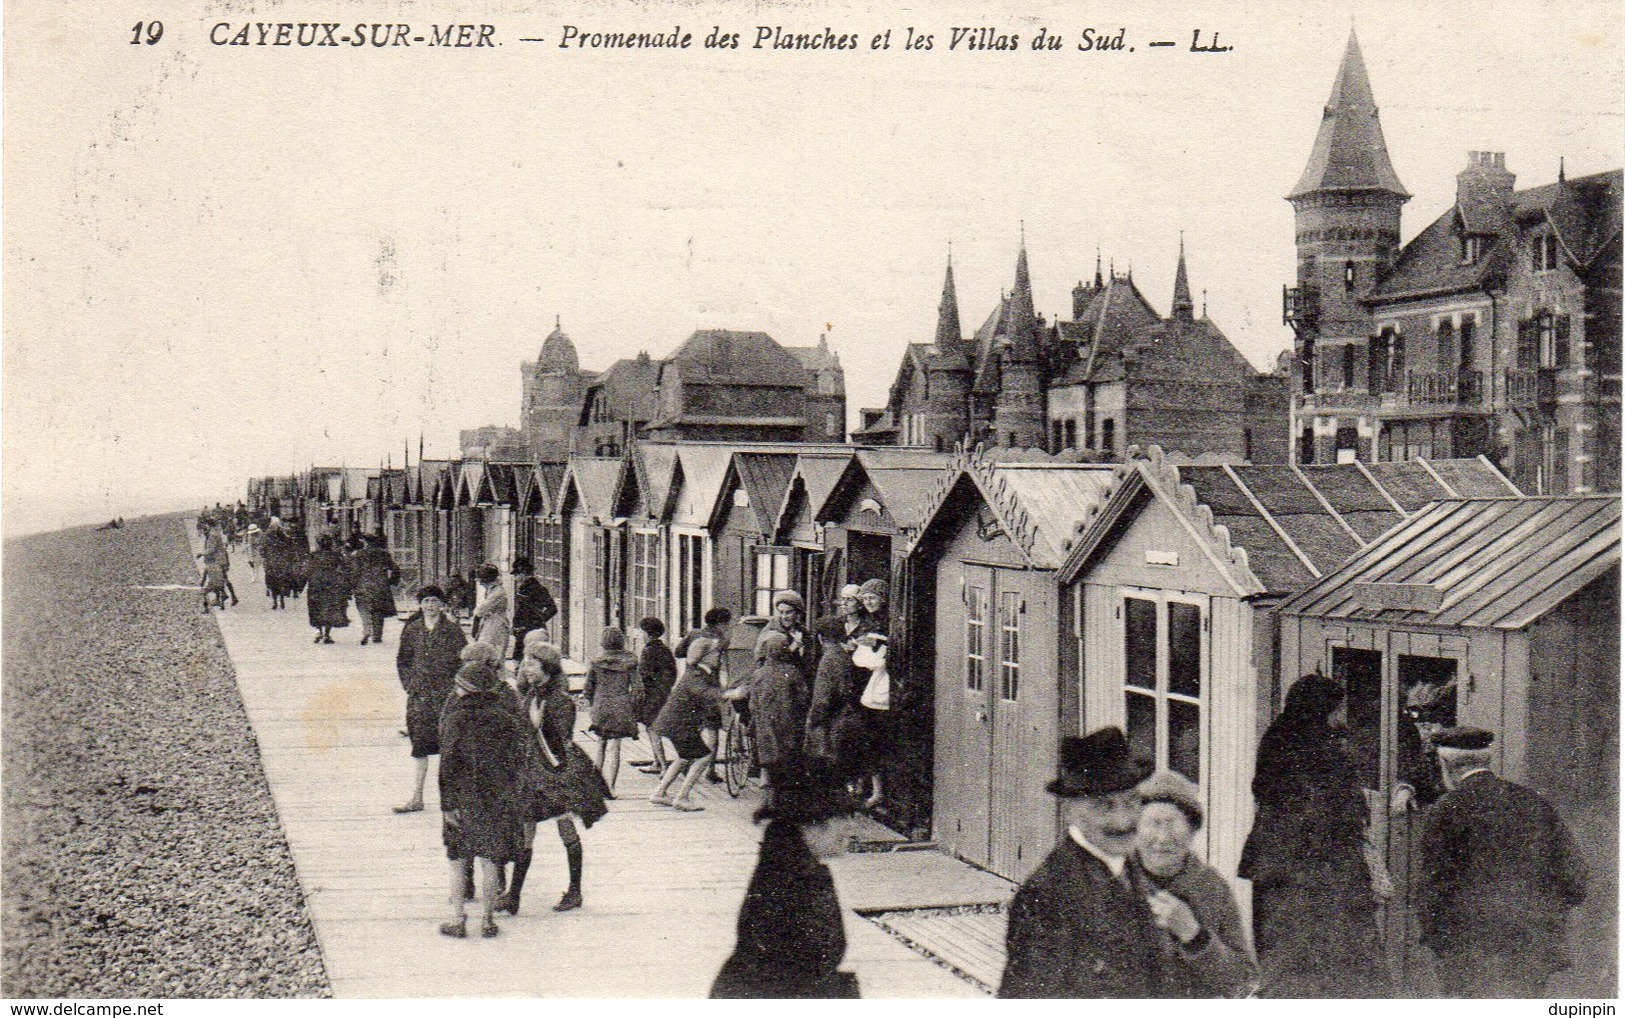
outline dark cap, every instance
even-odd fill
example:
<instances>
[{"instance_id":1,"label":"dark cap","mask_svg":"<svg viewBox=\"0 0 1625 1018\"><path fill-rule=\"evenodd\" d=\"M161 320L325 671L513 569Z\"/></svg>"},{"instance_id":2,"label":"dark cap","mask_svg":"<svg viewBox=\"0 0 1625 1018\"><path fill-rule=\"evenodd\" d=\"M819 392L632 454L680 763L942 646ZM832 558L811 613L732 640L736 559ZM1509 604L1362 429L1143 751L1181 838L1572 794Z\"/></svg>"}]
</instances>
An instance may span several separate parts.
<instances>
[{"instance_id":1,"label":"dark cap","mask_svg":"<svg viewBox=\"0 0 1625 1018\"><path fill-rule=\"evenodd\" d=\"M1134 788L1150 774L1153 768L1149 763L1131 757L1126 737L1120 728L1111 725L1082 737L1069 737L1062 740L1059 750L1059 773L1057 779L1046 785L1046 790L1056 796L1068 798L1106 795Z\"/></svg>"},{"instance_id":2,"label":"dark cap","mask_svg":"<svg viewBox=\"0 0 1625 1018\"><path fill-rule=\"evenodd\" d=\"M1437 732L1432 739L1436 748L1463 750L1484 750L1490 748L1496 736L1490 731L1472 726L1457 726Z\"/></svg>"},{"instance_id":3,"label":"dark cap","mask_svg":"<svg viewBox=\"0 0 1625 1018\"><path fill-rule=\"evenodd\" d=\"M445 601L445 594L441 587L433 584L429 584L420 588L417 594L417 598L420 602L429 598L433 598L441 601Z\"/></svg>"}]
</instances>

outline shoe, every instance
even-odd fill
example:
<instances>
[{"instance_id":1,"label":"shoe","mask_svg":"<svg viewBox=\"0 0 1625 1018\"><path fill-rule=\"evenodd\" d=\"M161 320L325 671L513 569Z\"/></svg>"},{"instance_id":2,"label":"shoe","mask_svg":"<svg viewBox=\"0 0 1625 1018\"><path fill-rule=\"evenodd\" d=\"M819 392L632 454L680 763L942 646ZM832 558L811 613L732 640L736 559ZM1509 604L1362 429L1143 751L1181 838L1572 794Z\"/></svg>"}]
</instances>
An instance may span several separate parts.
<instances>
[{"instance_id":1,"label":"shoe","mask_svg":"<svg viewBox=\"0 0 1625 1018\"><path fill-rule=\"evenodd\" d=\"M231 602L231 606L238 606L240 602L235 596Z\"/></svg>"},{"instance_id":2,"label":"shoe","mask_svg":"<svg viewBox=\"0 0 1625 1018\"><path fill-rule=\"evenodd\" d=\"M423 811L424 807L421 803L410 803L399 806L393 807L392 810L395 814L409 814Z\"/></svg>"},{"instance_id":3,"label":"shoe","mask_svg":"<svg viewBox=\"0 0 1625 1018\"><path fill-rule=\"evenodd\" d=\"M613 791L606 793L605 798L608 801L612 801L617 799L617 797Z\"/></svg>"},{"instance_id":4,"label":"shoe","mask_svg":"<svg viewBox=\"0 0 1625 1018\"><path fill-rule=\"evenodd\" d=\"M658 795L650 795L649 802L654 805L669 807L674 805L674 801L668 797L656 794Z\"/></svg>"},{"instance_id":5,"label":"shoe","mask_svg":"<svg viewBox=\"0 0 1625 1018\"><path fill-rule=\"evenodd\" d=\"M323 641L321 635L318 633L312 642L315 644L321 644Z\"/></svg>"},{"instance_id":6,"label":"shoe","mask_svg":"<svg viewBox=\"0 0 1625 1018\"><path fill-rule=\"evenodd\" d=\"M582 908L583 900L579 891L572 890L567 892L553 908L554 912L564 912Z\"/></svg>"},{"instance_id":7,"label":"shoe","mask_svg":"<svg viewBox=\"0 0 1625 1018\"><path fill-rule=\"evenodd\" d=\"M705 807L684 799L682 800L675 800L672 804L673 808L679 811L688 812L704 811Z\"/></svg>"},{"instance_id":8,"label":"shoe","mask_svg":"<svg viewBox=\"0 0 1625 1018\"><path fill-rule=\"evenodd\" d=\"M707 773L707 781L713 784L721 784L725 780L713 771Z\"/></svg>"},{"instance_id":9,"label":"shoe","mask_svg":"<svg viewBox=\"0 0 1625 1018\"><path fill-rule=\"evenodd\" d=\"M510 916L514 916L518 914L513 902L510 893L504 892L497 897L493 910Z\"/></svg>"},{"instance_id":10,"label":"shoe","mask_svg":"<svg viewBox=\"0 0 1625 1018\"><path fill-rule=\"evenodd\" d=\"M441 924L439 928L440 935L460 939L467 937L466 916L456 921Z\"/></svg>"},{"instance_id":11,"label":"shoe","mask_svg":"<svg viewBox=\"0 0 1625 1018\"><path fill-rule=\"evenodd\" d=\"M330 637L326 637L320 642L331 645L336 642Z\"/></svg>"},{"instance_id":12,"label":"shoe","mask_svg":"<svg viewBox=\"0 0 1625 1018\"><path fill-rule=\"evenodd\" d=\"M496 937L500 931L493 918L488 916L483 919L480 931L481 937L487 939Z\"/></svg>"},{"instance_id":13,"label":"shoe","mask_svg":"<svg viewBox=\"0 0 1625 1018\"><path fill-rule=\"evenodd\" d=\"M644 765L634 765L634 769L642 773L652 775L661 773L665 770L652 762Z\"/></svg>"},{"instance_id":14,"label":"shoe","mask_svg":"<svg viewBox=\"0 0 1625 1018\"><path fill-rule=\"evenodd\" d=\"M370 640L369 636L364 635L360 641L360 646L365 646L369 644Z\"/></svg>"}]
</instances>

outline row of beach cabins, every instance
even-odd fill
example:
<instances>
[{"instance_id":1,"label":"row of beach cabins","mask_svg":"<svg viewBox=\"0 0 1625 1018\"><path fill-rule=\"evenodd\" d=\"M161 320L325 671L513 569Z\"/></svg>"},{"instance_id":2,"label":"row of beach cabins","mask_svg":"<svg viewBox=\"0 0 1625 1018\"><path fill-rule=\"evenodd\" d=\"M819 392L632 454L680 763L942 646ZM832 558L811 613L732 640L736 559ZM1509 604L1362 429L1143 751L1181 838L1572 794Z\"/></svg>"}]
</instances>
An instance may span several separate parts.
<instances>
[{"instance_id":1,"label":"row of beach cabins","mask_svg":"<svg viewBox=\"0 0 1625 1018\"><path fill-rule=\"evenodd\" d=\"M1257 742L1296 677L1316 670L1346 681L1354 742L1373 747L1365 784L1382 793L1398 781L1400 732L1424 697L1430 718L1494 729L1498 770L1545 793L1574 825L1591 832L1611 890L1617 842L1620 512L1618 495L1526 497L1486 459L1300 466L1181 461L1154 448L1110 465L1023 449L935 451L838 445L633 442L621 458L574 457L562 465L426 460L404 469L320 469L250 483L250 503L338 530L383 531L410 585L527 555L562 607L553 635L577 662L591 658L601 628L658 615L675 634L695 628L707 607L727 606L737 618L768 615L774 590L799 589L816 623L844 583L883 577L891 590L895 746L881 818L899 830L1013 880L1036 868L1061 831L1056 802L1044 792L1061 737L1120 724L1139 753L1198 781L1209 820L1197 843L1220 872L1234 874L1252 820L1250 786ZM1391 871L1401 887L1384 928L1402 972L1414 939L1406 898L1417 826L1406 816L1384 826Z\"/></svg>"}]
</instances>

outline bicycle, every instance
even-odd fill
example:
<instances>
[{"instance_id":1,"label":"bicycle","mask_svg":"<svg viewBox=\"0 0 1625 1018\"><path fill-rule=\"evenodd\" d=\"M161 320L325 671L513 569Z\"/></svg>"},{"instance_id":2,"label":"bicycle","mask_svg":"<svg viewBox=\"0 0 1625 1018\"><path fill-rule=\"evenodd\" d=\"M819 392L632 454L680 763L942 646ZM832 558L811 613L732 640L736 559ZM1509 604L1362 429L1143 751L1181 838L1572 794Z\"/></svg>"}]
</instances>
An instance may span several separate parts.
<instances>
[{"instance_id":1,"label":"bicycle","mask_svg":"<svg viewBox=\"0 0 1625 1018\"><path fill-rule=\"evenodd\" d=\"M723 738L723 770L725 787L731 797L737 798L748 785L754 758L754 740L750 725L734 702L728 702Z\"/></svg>"}]
</instances>

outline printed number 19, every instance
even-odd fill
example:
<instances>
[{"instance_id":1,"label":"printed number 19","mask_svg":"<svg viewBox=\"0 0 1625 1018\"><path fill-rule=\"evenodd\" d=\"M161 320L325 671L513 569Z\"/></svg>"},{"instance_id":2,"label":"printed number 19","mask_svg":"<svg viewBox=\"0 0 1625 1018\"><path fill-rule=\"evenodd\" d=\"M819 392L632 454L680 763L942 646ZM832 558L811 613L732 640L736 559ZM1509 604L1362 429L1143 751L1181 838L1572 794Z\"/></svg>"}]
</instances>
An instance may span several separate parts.
<instances>
[{"instance_id":1,"label":"printed number 19","mask_svg":"<svg viewBox=\"0 0 1625 1018\"><path fill-rule=\"evenodd\" d=\"M163 22L157 21L145 22L137 21L133 27L133 36L130 45L138 45L144 42L148 45L154 45L159 42L162 37L164 30Z\"/></svg>"}]
</instances>

